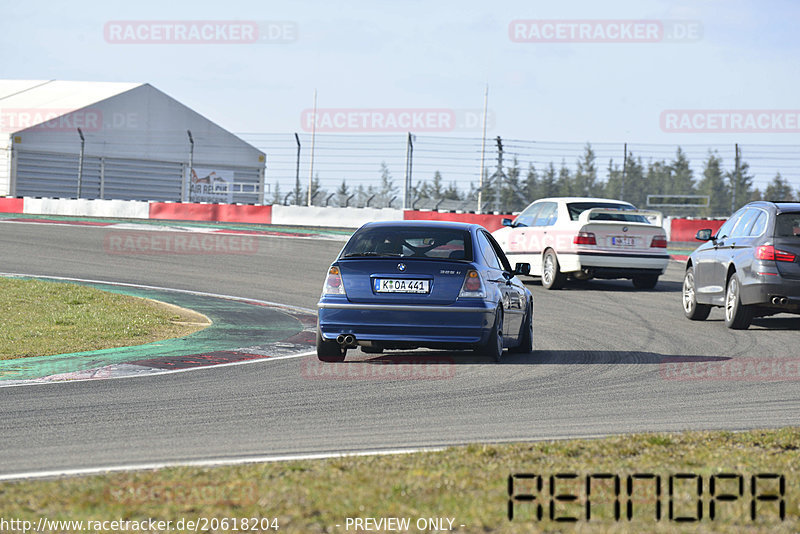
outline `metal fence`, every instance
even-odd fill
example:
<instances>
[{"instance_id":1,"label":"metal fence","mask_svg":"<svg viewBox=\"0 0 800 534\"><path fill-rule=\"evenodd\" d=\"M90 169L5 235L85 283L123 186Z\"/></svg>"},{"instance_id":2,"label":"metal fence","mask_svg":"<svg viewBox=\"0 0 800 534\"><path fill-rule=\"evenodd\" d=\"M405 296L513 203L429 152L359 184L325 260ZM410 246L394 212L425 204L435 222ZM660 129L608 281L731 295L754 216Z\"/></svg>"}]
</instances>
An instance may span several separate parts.
<instances>
[{"instance_id":1,"label":"metal fence","mask_svg":"<svg viewBox=\"0 0 800 534\"><path fill-rule=\"evenodd\" d=\"M477 210L481 171L482 138L474 138L403 134L315 134L312 166L312 135L308 133L271 134L267 133L239 133L238 135L267 154L266 180L273 190L266 200L283 204L307 204L309 184L314 193L313 205L359 205L384 206L393 195L393 206L415 207L419 209ZM644 166L651 162L671 162L679 147L689 162L695 181L702 179L705 162L711 153L721 159L723 172L734 171L737 143L713 144L662 144L601 142L590 144L596 158L597 178L600 183L608 181L610 164L621 168L627 155L641 161ZM587 143L502 139L502 170L506 175L515 163L524 178L531 165L540 173L552 164L559 173L562 168L573 174L577 171L577 161L583 157ZM780 145L738 144L740 160L748 165L754 187L763 191L778 172L796 189L800 186L800 145ZM443 188L453 187L459 192L460 200L432 196L414 197L414 190L426 183L430 186L438 171ZM484 175L487 179L497 171L501 151L495 138L486 139ZM481 210L505 209L495 203L492 188L484 188ZM385 172L390 176L393 187L390 195L380 195ZM407 185L412 191L406 194Z\"/></svg>"}]
</instances>

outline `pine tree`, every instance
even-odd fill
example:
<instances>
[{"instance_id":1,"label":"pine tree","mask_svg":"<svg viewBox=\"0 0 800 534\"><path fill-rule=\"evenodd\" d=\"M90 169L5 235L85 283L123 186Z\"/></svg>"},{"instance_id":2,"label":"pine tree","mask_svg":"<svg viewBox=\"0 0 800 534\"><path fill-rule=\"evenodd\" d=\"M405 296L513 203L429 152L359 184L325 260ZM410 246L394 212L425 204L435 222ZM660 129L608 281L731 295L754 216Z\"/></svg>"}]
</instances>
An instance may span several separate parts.
<instances>
[{"instance_id":1,"label":"pine tree","mask_svg":"<svg viewBox=\"0 0 800 534\"><path fill-rule=\"evenodd\" d=\"M735 192L735 205L733 205L733 211L737 210L741 207L750 202L753 195L753 176L748 174L749 168L749 164L745 162L740 162L738 174L735 169L730 171L725 174L730 193L733 201L733 195Z\"/></svg>"},{"instance_id":2,"label":"pine tree","mask_svg":"<svg viewBox=\"0 0 800 534\"><path fill-rule=\"evenodd\" d=\"M385 162L381 162L381 177L380 188L377 198L378 202L375 204L386 205L397 195L397 189L394 185L390 172Z\"/></svg>"},{"instance_id":3,"label":"pine tree","mask_svg":"<svg viewBox=\"0 0 800 534\"><path fill-rule=\"evenodd\" d=\"M597 193L597 173L595 165L595 155L589 143L585 146L583 157L577 161L577 170L573 180L573 194L580 196L595 196Z\"/></svg>"},{"instance_id":4,"label":"pine tree","mask_svg":"<svg viewBox=\"0 0 800 534\"><path fill-rule=\"evenodd\" d=\"M728 188L725 182L721 166L723 161L714 153L710 151L706 161L702 179L698 185L698 194L709 195L709 205L702 210L704 216L710 217L719 216L726 216L730 215L730 204Z\"/></svg>"},{"instance_id":5,"label":"pine tree","mask_svg":"<svg viewBox=\"0 0 800 534\"><path fill-rule=\"evenodd\" d=\"M623 180L621 194L621 199L625 201L629 202L638 207L646 205L646 186L643 166L641 158L635 158L633 153L629 151L628 155Z\"/></svg>"},{"instance_id":6,"label":"pine tree","mask_svg":"<svg viewBox=\"0 0 800 534\"><path fill-rule=\"evenodd\" d=\"M695 184L692 170L689 165L689 161L680 147L678 147L676 153L675 159L669 165L671 178L667 187L664 192L665 194L676 195L690 195L695 194Z\"/></svg>"},{"instance_id":7,"label":"pine tree","mask_svg":"<svg viewBox=\"0 0 800 534\"><path fill-rule=\"evenodd\" d=\"M345 179L343 179L341 185L337 188L336 192L337 204L340 206L344 206L347 199L350 195L350 190L347 184Z\"/></svg>"},{"instance_id":8,"label":"pine tree","mask_svg":"<svg viewBox=\"0 0 800 534\"><path fill-rule=\"evenodd\" d=\"M668 164L663 161L651 161L648 162L647 171L645 179L645 203L647 195L661 195L665 193L671 181L671 170Z\"/></svg>"},{"instance_id":9,"label":"pine tree","mask_svg":"<svg viewBox=\"0 0 800 534\"><path fill-rule=\"evenodd\" d=\"M764 199L770 201L790 201L795 200L794 193L788 181L783 179L779 171L772 181L766 188L764 194Z\"/></svg>"},{"instance_id":10,"label":"pine tree","mask_svg":"<svg viewBox=\"0 0 800 534\"><path fill-rule=\"evenodd\" d=\"M318 174L314 176L311 182L311 205L314 205L324 199L326 191L321 188L320 180ZM300 205L306 205L308 201L308 188L302 194Z\"/></svg>"},{"instance_id":11,"label":"pine tree","mask_svg":"<svg viewBox=\"0 0 800 534\"><path fill-rule=\"evenodd\" d=\"M556 174L556 169L551 161L546 171L541 180L541 198L552 197L558 195L558 188Z\"/></svg>"},{"instance_id":12,"label":"pine tree","mask_svg":"<svg viewBox=\"0 0 800 534\"><path fill-rule=\"evenodd\" d=\"M272 196L272 204L274 205L278 205L282 204L282 200L280 188L280 184L276 179L275 185Z\"/></svg>"},{"instance_id":13,"label":"pine tree","mask_svg":"<svg viewBox=\"0 0 800 534\"><path fill-rule=\"evenodd\" d=\"M444 198L450 200L454 200L458 201L462 199L461 193L455 181L451 181L443 193Z\"/></svg>"},{"instance_id":14,"label":"pine tree","mask_svg":"<svg viewBox=\"0 0 800 534\"><path fill-rule=\"evenodd\" d=\"M618 164L614 166L613 159L609 159L608 167L607 168L608 178L604 186L603 196L610 199L621 199L622 193L622 173Z\"/></svg>"},{"instance_id":15,"label":"pine tree","mask_svg":"<svg viewBox=\"0 0 800 534\"><path fill-rule=\"evenodd\" d=\"M563 159L559 172L556 186L558 191L558 196L573 196L573 187L571 174Z\"/></svg>"},{"instance_id":16,"label":"pine tree","mask_svg":"<svg viewBox=\"0 0 800 534\"><path fill-rule=\"evenodd\" d=\"M503 181L501 185L501 211L508 213L519 211L524 208L527 204L520 180L521 172L517 158L515 156L512 166L508 168L505 179L501 178Z\"/></svg>"},{"instance_id":17,"label":"pine tree","mask_svg":"<svg viewBox=\"0 0 800 534\"><path fill-rule=\"evenodd\" d=\"M537 199L544 197L542 193L543 186L540 182L537 172L533 164L529 164L529 166L526 179L523 186L524 193L527 198L527 202L530 203Z\"/></svg>"}]
</instances>

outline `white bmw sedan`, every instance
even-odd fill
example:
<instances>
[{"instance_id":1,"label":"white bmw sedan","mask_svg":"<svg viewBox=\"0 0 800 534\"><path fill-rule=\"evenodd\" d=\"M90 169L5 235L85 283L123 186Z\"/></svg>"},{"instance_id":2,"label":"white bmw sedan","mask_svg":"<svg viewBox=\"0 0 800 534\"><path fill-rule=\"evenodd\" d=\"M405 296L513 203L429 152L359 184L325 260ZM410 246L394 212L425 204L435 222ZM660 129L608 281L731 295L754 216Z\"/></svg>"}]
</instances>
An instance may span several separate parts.
<instances>
[{"instance_id":1,"label":"white bmw sedan","mask_svg":"<svg viewBox=\"0 0 800 534\"><path fill-rule=\"evenodd\" d=\"M663 217L661 212L638 210L630 203L609 199L574 197L556 197L536 200L514 219L503 219L504 227L494 231L493 235L511 261L530 263L532 275L541 276L543 286L548 289L560 289L568 279L587 280L592 278L613 279L622 278L631 279L636 288L645 289L654 288L660 275L664 273L669 261L666 235L662 227Z\"/></svg>"}]
</instances>

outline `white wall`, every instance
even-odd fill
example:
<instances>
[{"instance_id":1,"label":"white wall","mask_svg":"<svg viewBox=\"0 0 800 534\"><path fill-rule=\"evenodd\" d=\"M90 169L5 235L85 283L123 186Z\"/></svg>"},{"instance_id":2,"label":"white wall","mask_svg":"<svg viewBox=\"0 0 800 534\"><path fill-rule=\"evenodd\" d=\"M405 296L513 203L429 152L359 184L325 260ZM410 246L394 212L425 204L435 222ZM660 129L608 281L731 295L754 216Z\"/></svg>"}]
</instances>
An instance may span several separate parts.
<instances>
[{"instance_id":1,"label":"white wall","mask_svg":"<svg viewBox=\"0 0 800 534\"><path fill-rule=\"evenodd\" d=\"M60 199L24 197L24 214L79 216L149 219L149 202L117 200Z\"/></svg>"},{"instance_id":2,"label":"white wall","mask_svg":"<svg viewBox=\"0 0 800 534\"><path fill-rule=\"evenodd\" d=\"M302 225L328 227L357 228L368 222L394 220L404 220L403 209L383 208L355 208L291 206L273 205L272 212L272 224L279 225Z\"/></svg>"}]
</instances>

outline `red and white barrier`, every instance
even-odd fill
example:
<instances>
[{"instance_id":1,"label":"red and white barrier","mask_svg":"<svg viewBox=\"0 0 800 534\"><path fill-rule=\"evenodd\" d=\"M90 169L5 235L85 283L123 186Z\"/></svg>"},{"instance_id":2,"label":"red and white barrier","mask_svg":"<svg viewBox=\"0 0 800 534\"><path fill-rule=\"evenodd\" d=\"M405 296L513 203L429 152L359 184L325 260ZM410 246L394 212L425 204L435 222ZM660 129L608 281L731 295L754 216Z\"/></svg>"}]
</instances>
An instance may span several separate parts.
<instances>
[{"instance_id":1,"label":"red and white barrier","mask_svg":"<svg viewBox=\"0 0 800 534\"><path fill-rule=\"evenodd\" d=\"M480 224L492 231L501 227L503 219L512 215L460 213L384 208L353 208L302 206L217 204L140 201L37 198L26 197L22 198L0 198L0 213L139 219L266 224L293 226L347 228L357 228L367 222L393 220L432 220L457 221ZM723 224L724 219L688 219L672 218L665 221L665 230L671 242L694 242L697 229L710 228L715 231Z\"/></svg>"}]
</instances>

